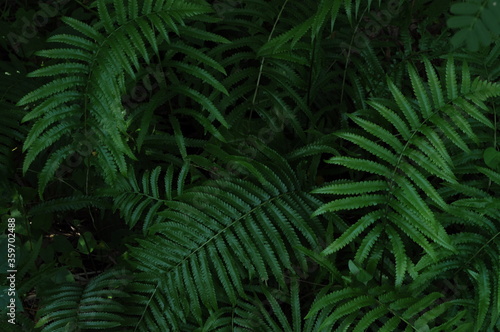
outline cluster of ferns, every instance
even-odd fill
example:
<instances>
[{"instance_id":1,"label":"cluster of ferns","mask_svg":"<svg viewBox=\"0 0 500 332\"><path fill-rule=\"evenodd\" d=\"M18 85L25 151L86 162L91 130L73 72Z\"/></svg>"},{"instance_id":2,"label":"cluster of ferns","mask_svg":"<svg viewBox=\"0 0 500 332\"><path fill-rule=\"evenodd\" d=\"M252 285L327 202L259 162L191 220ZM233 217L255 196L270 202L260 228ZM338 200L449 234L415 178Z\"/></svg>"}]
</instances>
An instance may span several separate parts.
<instances>
[{"instance_id":1,"label":"cluster of ferns","mask_svg":"<svg viewBox=\"0 0 500 332\"><path fill-rule=\"evenodd\" d=\"M314 2L290 0L211 1L201 0L98 0L66 4L80 9L55 16L41 48L30 57L29 71L2 63L0 145L1 172L6 185L1 197L6 213L18 219L17 326L3 321L6 330L57 331L274 331L279 332L362 331L500 331L500 183L499 120L496 110L500 95L500 23L500 6L494 0L438 1L319 0Z\"/></svg>"}]
</instances>

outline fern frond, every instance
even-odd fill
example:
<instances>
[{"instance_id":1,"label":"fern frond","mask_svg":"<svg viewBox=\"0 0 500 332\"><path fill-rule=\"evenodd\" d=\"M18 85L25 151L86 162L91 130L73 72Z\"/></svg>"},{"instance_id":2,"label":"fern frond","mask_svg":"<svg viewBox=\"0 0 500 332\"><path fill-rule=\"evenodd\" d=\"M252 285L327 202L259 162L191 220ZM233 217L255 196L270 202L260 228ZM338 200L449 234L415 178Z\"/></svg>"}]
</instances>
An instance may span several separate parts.
<instances>
[{"instance_id":1,"label":"fern frond","mask_svg":"<svg viewBox=\"0 0 500 332\"><path fill-rule=\"evenodd\" d=\"M165 203L178 195L182 194L182 190L184 183L183 172L185 175L190 166L187 163L182 169L177 181L174 177L174 170L173 165L169 166L165 173L159 166L152 170L144 172L139 183L134 173L130 171L126 181L123 178L124 184L118 190L106 193L107 196L113 194L114 198L114 207L119 210L121 215L130 228L133 228L139 221L143 222L142 227L144 232L153 225L166 220L157 213L162 210Z\"/></svg>"},{"instance_id":2,"label":"fern frond","mask_svg":"<svg viewBox=\"0 0 500 332\"><path fill-rule=\"evenodd\" d=\"M446 65L446 79L444 83L440 82L436 72L428 61L424 61L429 79L425 83L412 65L408 69L416 103L409 99L389 79L387 84L394 100L380 100L368 102L380 119L376 124L357 115L349 116L367 133L341 131L336 135L371 154L371 158L339 156L332 157L326 162L369 173L370 177L355 184L350 181L333 183L313 191L313 193L340 195L345 197L330 201L315 211L314 215L351 210L363 211L360 218L324 250L322 254L332 254L353 241L361 242L362 246L356 254L358 260L364 260L378 241L382 241L380 224L386 225L383 232L387 234L395 253L395 284L401 287L409 259L405 252L409 247L404 239L408 237L434 258L436 254L428 239L448 250L455 250L445 228L438 217L443 213L458 213L455 207L449 206L450 198L440 192L443 185L430 176L437 177L450 185L456 184L456 172L452 168L456 162L450 152L452 143L466 153L471 151L470 144L480 142L474 130L474 124L489 125L489 120L477 103L473 106L464 100L482 101L491 96L500 96L500 85L478 81L467 88L458 89L455 66L451 58ZM468 85L468 70L463 70L463 84ZM441 86L448 91L445 99ZM395 104L398 108L390 109L387 105ZM465 136L458 134L457 129L461 129ZM400 135L393 135L394 130ZM471 212L464 211L464 216Z\"/></svg>"},{"instance_id":3,"label":"fern frond","mask_svg":"<svg viewBox=\"0 0 500 332\"><path fill-rule=\"evenodd\" d=\"M93 196L87 196L83 195L79 196L75 195L75 196L66 197L43 202L34 207L30 209L30 213L34 215L59 211L78 210L87 207L91 206L98 207L103 207L106 205Z\"/></svg>"},{"instance_id":4,"label":"fern frond","mask_svg":"<svg viewBox=\"0 0 500 332\"><path fill-rule=\"evenodd\" d=\"M228 42L224 37L189 26L183 26L186 19L211 12L211 8L206 5L188 2L156 2L154 6L145 4L141 12L137 0L107 2L98 0L96 4L102 25L96 24L92 26L72 18L64 18L65 23L82 34L78 36L69 34L54 35L50 40L70 47L41 51L37 55L57 60L62 59L68 61L42 68L33 72L31 77L49 77L51 81L21 98L18 104L33 106L31 112L24 117L24 121L34 120L35 124L24 146L28 153L23 169L25 173L31 164L47 146L54 144L64 145L63 140L70 138L70 128L93 132L97 136L92 138L93 149L100 152L95 164L104 170L104 180L111 184L117 179L116 169L123 175L127 174L126 158L136 159L130 146L128 130L130 123L124 106L120 101L129 81L136 80L141 69L141 60L149 64L153 54L159 56L159 44L170 41L169 33L183 34L187 38L204 42ZM193 58L196 64L171 60L170 66L183 75L192 75L200 80L208 81L216 91L227 94L227 90L214 76L198 64L203 63L224 73L224 68L208 56L193 48L183 48L178 42L175 47ZM228 126L223 115L210 99L193 87L181 84L172 86L172 92L186 96L197 102L208 112L208 116L202 114L202 119L216 117L224 126ZM53 173L48 171L56 166L47 167L43 175L41 194ZM166 103L167 99L156 98L157 102ZM144 116L151 118L151 108ZM163 36L164 41L156 37L158 33ZM202 125L212 122L206 119ZM66 145L65 151L70 149L70 145ZM141 134L142 142L146 133ZM41 135L42 140L34 140Z\"/></svg>"},{"instance_id":5,"label":"fern frond","mask_svg":"<svg viewBox=\"0 0 500 332\"><path fill-rule=\"evenodd\" d=\"M216 294L221 292L234 302L236 294L243 295L242 280L247 277L257 276L263 281L273 278L280 284L284 283L283 270L291 268L292 261L297 261L304 269L307 265L302 253L290 249L307 243L314 248L318 248L316 237L310 225L309 216L319 203L299 188L289 166L278 170L254 162L255 169L247 169L259 176L262 184L258 186L249 180L219 180L200 187L190 188L174 200L166 203L169 208L159 214L169 222L160 222L148 228L148 239L139 240L140 247L130 248L134 263L140 271L158 276L159 284L140 301L144 310L136 327L142 330L145 323L152 321L149 301L144 300L150 296L165 309L164 317L175 317L168 325L172 328L182 320L180 303L166 302L162 298L187 298L191 308L190 314L200 319L200 303L209 308L217 309ZM141 282L152 282L150 277ZM245 168L250 164L240 163ZM143 265L146 261L154 264ZM194 287L195 283L204 287Z\"/></svg>"},{"instance_id":6,"label":"fern frond","mask_svg":"<svg viewBox=\"0 0 500 332\"><path fill-rule=\"evenodd\" d=\"M439 299L445 295L440 292L433 292L427 293L417 290L409 292L408 287L398 288L389 285L356 287L351 285L326 295L314 302L306 318L317 320L322 326L317 330L334 330L344 326L359 331L374 329L382 331L392 331L400 329L412 329L433 328L437 330L461 326L463 316L469 313L460 300L449 300L441 304ZM451 321L445 318L450 314L455 315L457 309L463 313ZM314 319L313 313L317 315ZM467 324L467 328L472 327Z\"/></svg>"},{"instance_id":7,"label":"fern frond","mask_svg":"<svg viewBox=\"0 0 500 332\"><path fill-rule=\"evenodd\" d=\"M125 286L127 281L121 273L116 271L108 271L91 280L87 285L83 286L73 283L65 284L51 290L47 289L42 291L44 294L42 306L39 312L40 318L35 327L39 328L42 327L41 331L51 331L68 328L73 329L106 329L111 331L120 326L124 323L123 315L125 308L120 304L118 300L128 296L119 286Z\"/></svg>"}]
</instances>

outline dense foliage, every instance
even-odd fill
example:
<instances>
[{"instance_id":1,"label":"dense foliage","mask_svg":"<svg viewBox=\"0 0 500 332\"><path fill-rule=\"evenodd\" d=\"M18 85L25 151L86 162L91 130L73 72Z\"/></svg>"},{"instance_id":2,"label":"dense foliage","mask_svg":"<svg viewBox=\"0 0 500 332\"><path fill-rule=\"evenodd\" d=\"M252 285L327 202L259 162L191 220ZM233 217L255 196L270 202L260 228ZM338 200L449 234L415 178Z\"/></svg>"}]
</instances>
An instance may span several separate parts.
<instances>
[{"instance_id":1,"label":"dense foliage","mask_svg":"<svg viewBox=\"0 0 500 332\"><path fill-rule=\"evenodd\" d=\"M268 0L141 0L54 1L28 4L21 0L4 2L2 28L0 153L2 234L8 233L8 218L16 218L16 326L7 322L9 280L3 277L0 297L2 329L16 331L322 331L500 331L500 161L497 107L500 94L500 4L495 0L442 1ZM7 255L7 235L0 235L1 255ZM9 270L2 257L2 273Z\"/></svg>"}]
</instances>

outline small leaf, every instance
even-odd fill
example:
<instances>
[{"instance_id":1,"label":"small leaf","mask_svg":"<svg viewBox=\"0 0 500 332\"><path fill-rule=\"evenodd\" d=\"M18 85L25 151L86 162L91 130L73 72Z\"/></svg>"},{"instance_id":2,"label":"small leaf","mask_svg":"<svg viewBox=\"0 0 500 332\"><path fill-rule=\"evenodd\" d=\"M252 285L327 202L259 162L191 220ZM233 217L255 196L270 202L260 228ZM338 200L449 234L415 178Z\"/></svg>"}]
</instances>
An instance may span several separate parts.
<instances>
[{"instance_id":1,"label":"small leaf","mask_svg":"<svg viewBox=\"0 0 500 332\"><path fill-rule=\"evenodd\" d=\"M81 235L78 241L78 244L77 249L81 252L85 254L89 254L93 252L93 251L97 245L97 243L92 233L91 233L87 231Z\"/></svg>"},{"instance_id":2,"label":"small leaf","mask_svg":"<svg viewBox=\"0 0 500 332\"><path fill-rule=\"evenodd\" d=\"M483 156L485 164L489 167L493 169L500 169L500 152L495 149L496 148L490 147L484 151L484 152Z\"/></svg>"}]
</instances>

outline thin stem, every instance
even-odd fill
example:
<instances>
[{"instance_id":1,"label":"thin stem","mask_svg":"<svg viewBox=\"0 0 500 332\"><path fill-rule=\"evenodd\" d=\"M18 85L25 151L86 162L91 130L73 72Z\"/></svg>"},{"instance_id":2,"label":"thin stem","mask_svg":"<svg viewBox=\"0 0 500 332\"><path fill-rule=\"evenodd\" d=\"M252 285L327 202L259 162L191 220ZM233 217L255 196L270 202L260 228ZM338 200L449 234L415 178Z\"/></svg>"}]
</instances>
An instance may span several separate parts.
<instances>
[{"instance_id":1,"label":"thin stem","mask_svg":"<svg viewBox=\"0 0 500 332\"><path fill-rule=\"evenodd\" d=\"M317 38L312 41L312 50L311 54L310 67L308 80L307 101L307 105L310 106L310 102L312 85L313 69L314 69L313 66L315 59L315 52L317 45Z\"/></svg>"},{"instance_id":2,"label":"thin stem","mask_svg":"<svg viewBox=\"0 0 500 332\"><path fill-rule=\"evenodd\" d=\"M252 104L255 104L255 102L259 87L263 69L263 66L265 61L265 57L262 57L257 80L256 86L252 100ZM285 7L289 0L286 0L282 7L281 8L279 13L275 21L270 34L267 41L269 42L270 41L275 30L277 24L280 18Z\"/></svg>"}]
</instances>

